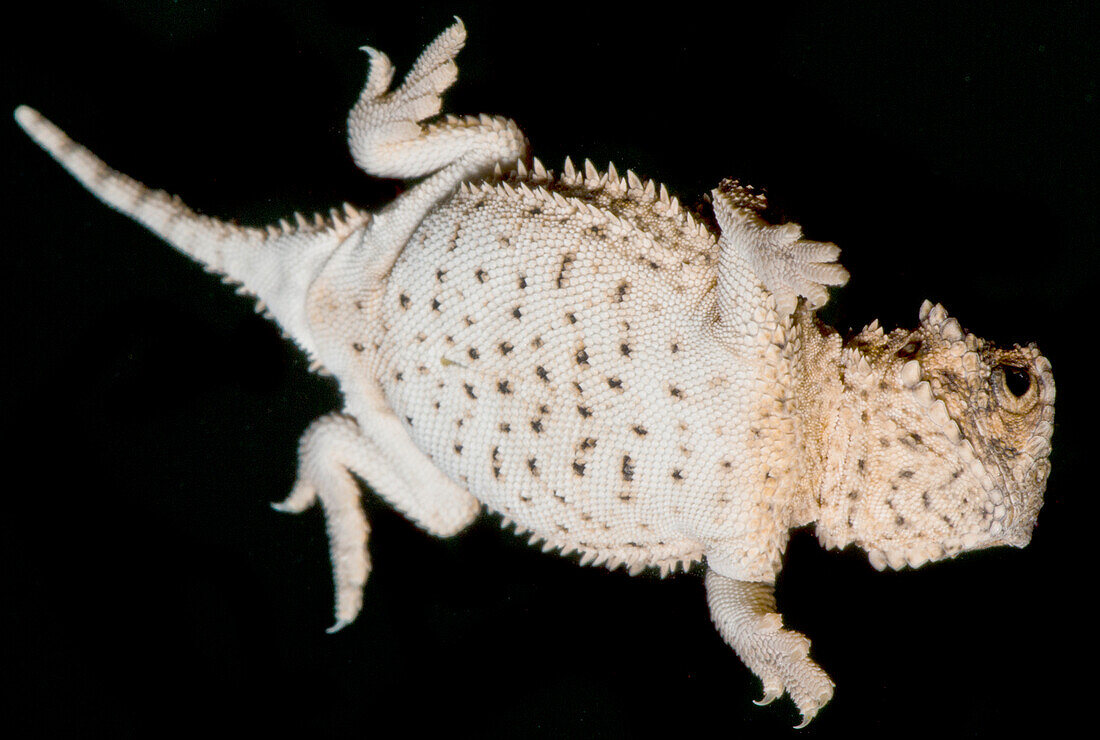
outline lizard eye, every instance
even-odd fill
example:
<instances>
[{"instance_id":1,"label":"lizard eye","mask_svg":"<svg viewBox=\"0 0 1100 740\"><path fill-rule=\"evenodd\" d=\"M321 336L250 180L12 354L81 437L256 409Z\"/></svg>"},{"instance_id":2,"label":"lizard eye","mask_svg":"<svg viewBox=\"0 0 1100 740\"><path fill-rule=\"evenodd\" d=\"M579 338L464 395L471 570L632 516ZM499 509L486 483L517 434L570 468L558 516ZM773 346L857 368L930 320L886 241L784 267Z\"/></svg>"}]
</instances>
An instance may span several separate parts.
<instances>
[{"instance_id":1,"label":"lizard eye","mask_svg":"<svg viewBox=\"0 0 1100 740\"><path fill-rule=\"evenodd\" d=\"M1015 413L1025 413L1033 407L1038 398L1037 384L1027 369L1011 365L999 365L995 368L994 375L997 394L1001 399L1002 404L1009 410Z\"/></svg>"},{"instance_id":2,"label":"lizard eye","mask_svg":"<svg viewBox=\"0 0 1100 740\"><path fill-rule=\"evenodd\" d=\"M1017 398L1023 397L1027 392L1031 385L1031 377L1029 372L1024 369L1006 365L1002 366L1003 378L1003 382L1006 388L1011 394Z\"/></svg>"}]
</instances>

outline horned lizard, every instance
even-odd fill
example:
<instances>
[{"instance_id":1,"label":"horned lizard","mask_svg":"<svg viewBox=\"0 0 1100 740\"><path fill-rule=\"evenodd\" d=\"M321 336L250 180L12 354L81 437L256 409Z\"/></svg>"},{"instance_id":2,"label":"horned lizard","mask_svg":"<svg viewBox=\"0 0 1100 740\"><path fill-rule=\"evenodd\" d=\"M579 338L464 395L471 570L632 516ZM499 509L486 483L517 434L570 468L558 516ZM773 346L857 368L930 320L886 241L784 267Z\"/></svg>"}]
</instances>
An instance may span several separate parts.
<instances>
[{"instance_id":1,"label":"horned lizard","mask_svg":"<svg viewBox=\"0 0 1100 740\"><path fill-rule=\"evenodd\" d=\"M29 107L16 109L19 125L98 197L151 229L181 251L256 296L269 316L322 368L339 380L346 407L311 424L300 442L298 481L279 509L299 513L319 500L326 513L336 594L336 630L355 620L370 567L358 479L423 528L441 537L458 533L486 506L546 549L579 554L580 563L666 573L702 561L712 619L723 637L764 684L764 704L788 692L807 724L834 693L830 677L809 658L809 640L782 627L773 590L790 529L811 524L826 548L863 547L875 568L916 566L980 547L1028 544L1047 482L1055 391L1051 366L1034 345L1002 349L966 331L940 305L922 304L917 329L885 332L875 322L846 341L814 315L847 276L834 245L806 240L796 224L769 225L763 195L731 179L718 184L700 217L652 181L567 161L557 174L529 155L527 140L512 121L494 116L437 119L441 94L454 83L465 30L458 21L425 49L400 85L390 91L394 70L385 54L372 48L366 85L347 122L354 161L370 175L420 181L374 215L354 208L263 229L243 228L197 214L175 199L115 172Z\"/></svg>"}]
</instances>

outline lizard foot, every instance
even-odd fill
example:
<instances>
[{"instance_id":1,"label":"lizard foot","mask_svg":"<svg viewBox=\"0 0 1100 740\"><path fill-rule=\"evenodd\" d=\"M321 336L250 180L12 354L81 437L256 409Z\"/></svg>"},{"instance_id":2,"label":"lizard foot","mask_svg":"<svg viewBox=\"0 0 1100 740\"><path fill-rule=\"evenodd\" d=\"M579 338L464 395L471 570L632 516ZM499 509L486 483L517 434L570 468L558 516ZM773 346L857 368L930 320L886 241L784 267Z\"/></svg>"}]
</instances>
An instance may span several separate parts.
<instances>
[{"instance_id":1,"label":"lizard foot","mask_svg":"<svg viewBox=\"0 0 1100 740\"><path fill-rule=\"evenodd\" d=\"M287 500L272 506L277 510L292 513L302 512L319 499L324 509L328 533L336 599L335 622L328 632L335 632L353 621L362 606L362 591L370 570L370 561L366 545L370 529L359 500L360 490L350 471L360 455L362 444L355 420L341 414L331 414L314 421L300 441L298 478Z\"/></svg>"},{"instance_id":2,"label":"lizard foot","mask_svg":"<svg viewBox=\"0 0 1100 740\"><path fill-rule=\"evenodd\" d=\"M802 239L801 227L794 223L775 225L768 224L759 216L766 204L763 196L733 180L726 179L712 193L716 216L721 228L723 240L735 243L758 279L775 298L778 312L782 315L794 312L798 296L805 297L811 308L821 308L828 300L827 286L845 285L849 276L847 270L837 262L840 251L835 244Z\"/></svg>"},{"instance_id":3,"label":"lizard foot","mask_svg":"<svg viewBox=\"0 0 1100 740\"><path fill-rule=\"evenodd\" d=\"M834 684L825 672L809 656L810 641L800 633L780 628L780 614L772 613L762 617L755 632L742 641L737 651L740 658L763 681L764 695L756 704L767 705L787 692L802 714L802 721L796 728L804 728L833 696Z\"/></svg>"},{"instance_id":4,"label":"lizard foot","mask_svg":"<svg viewBox=\"0 0 1100 740\"><path fill-rule=\"evenodd\" d=\"M783 629L781 616L776 611L774 588L770 583L741 581L726 577L711 569L706 574L707 595L712 618L721 635L743 661L763 682L764 694L757 704L767 704L787 692L802 714L802 721L797 727L805 727L833 696L834 684L825 672L809 656L810 641L800 633Z\"/></svg>"},{"instance_id":5,"label":"lizard foot","mask_svg":"<svg viewBox=\"0 0 1100 740\"><path fill-rule=\"evenodd\" d=\"M353 157L359 167L373 176L409 179L427 176L465 158L469 161L455 172L455 177L468 177L499 164L503 167L525 156L527 148L525 137L512 121L501 117L484 115L461 118L450 116L426 126L424 122L441 112L441 96L458 78L454 59L465 43L466 32L461 20L457 20L425 48L399 87L389 92L395 69L386 54L371 47L362 47L370 55L370 68L365 86L348 119L348 139Z\"/></svg>"}]
</instances>

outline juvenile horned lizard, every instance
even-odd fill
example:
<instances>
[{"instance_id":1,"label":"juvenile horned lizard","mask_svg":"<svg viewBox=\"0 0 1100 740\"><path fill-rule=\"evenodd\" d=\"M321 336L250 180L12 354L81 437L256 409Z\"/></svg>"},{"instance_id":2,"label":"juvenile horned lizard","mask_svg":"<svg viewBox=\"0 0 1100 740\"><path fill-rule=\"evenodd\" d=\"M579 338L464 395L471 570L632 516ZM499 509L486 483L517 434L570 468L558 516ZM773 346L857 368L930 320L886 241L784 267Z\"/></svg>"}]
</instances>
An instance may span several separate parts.
<instances>
[{"instance_id":1,"label":"juvenile horned lizard","mask_svg":"<svg viewBox=\"0 0 1100 740\"><path fill-rule=\"evenodd\" d=\"M833 694L833 683L808 656L809 640L784 628L772 594L790 529L812 524L825 547L862 546L876 568L916 566L976 548L1029 542L1048 477L1055 389L1050 365L1034 345L1002 349L965 331L940 305L922 304L918 329L884 332L875 322L846 341L815 317L832 287L847 282L835 245L804 240L797 224L768 225L763 195L730 179L711 192L712 221L687 212L655 182L567 162L558 174L528 156L527 140L512 121L492 116L433 119L457 73L453 60L466 38L460 21L427 46L401 84L390 91L394 69L385 54L371 48L367 83L347 122L354 161L370 175L420 181L375 215L353 209L262 229L244 228L196 214L177 200L114 171L30 108L16 109L18 124L98 197L258 298L271 318L341 386L346 407L313 422L300 441L298 481L279 509L298 513L319 500L326 513L336 594L336 631L357 617L370 567L358 479L428 532L447 537L469 525L484 505L548 550L580 554L581 563L667 572L704 560L710 613L720 633L764 684L764 704L788 692L808 723Z\"/></svg>"}]
</instances>

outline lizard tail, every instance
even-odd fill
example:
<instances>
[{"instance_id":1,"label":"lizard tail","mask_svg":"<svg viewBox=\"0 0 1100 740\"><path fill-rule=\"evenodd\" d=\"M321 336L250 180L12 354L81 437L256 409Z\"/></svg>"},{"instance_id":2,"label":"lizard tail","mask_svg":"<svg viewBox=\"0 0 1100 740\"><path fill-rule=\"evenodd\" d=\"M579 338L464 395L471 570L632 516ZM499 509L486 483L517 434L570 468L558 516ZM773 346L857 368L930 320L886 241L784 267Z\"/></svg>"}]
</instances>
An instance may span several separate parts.
<instances>
[{"instance_id":1,"label":"lizard tail","mask_svg":"<svg viewBox=\"0 0 1100 740\"><path fill-rule=\"evenodd\" d=\"M177 249L209 269L242 286L242 291L259 297L259 308L278 322L283 330L312 356L314 348L305 310L307 290L337 246L367 223L369 216L345 204L344 213L331 212L328 218L316 217L311 222L296 213L294 226L286 222L263 229L243 227L194 212L177 197L160 190L154 190L114 170L32 108L19 105L13 116L26 133L101 201L150 229Z\"/></svg>"}]
</instances>

